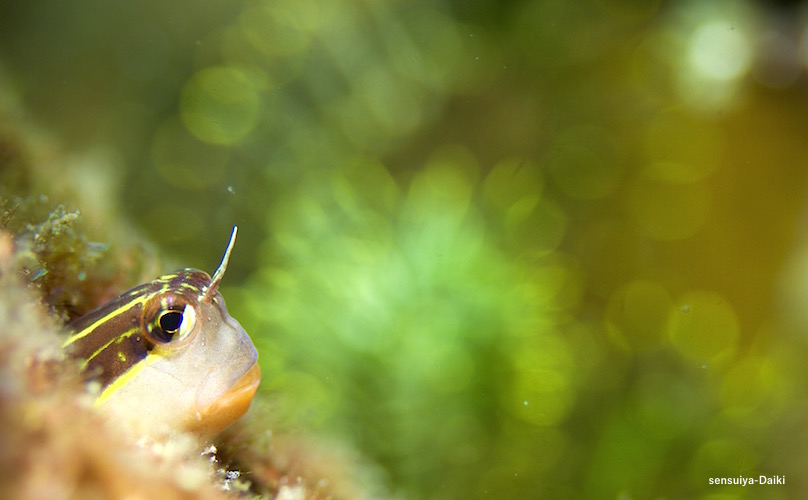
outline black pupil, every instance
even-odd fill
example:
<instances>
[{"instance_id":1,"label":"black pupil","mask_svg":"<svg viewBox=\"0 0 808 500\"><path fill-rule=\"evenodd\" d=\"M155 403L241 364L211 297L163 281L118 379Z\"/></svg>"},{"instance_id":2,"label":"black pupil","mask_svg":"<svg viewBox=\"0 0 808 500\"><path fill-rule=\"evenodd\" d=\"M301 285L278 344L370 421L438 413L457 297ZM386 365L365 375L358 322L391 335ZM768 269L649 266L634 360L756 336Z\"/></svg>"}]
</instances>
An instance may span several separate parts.
<instances>
[{"instance_id":1,"label":"black pupil","mask_svg":"<svg viewBox=\"0 0 808 500\"><path fill-rule=\"evenodd\" d=\"M179 330L182 322L183 316L182 311L168 311L159 318L159 325L162 331L166 333L172 334Z\"/></svg>"}]
</instances>

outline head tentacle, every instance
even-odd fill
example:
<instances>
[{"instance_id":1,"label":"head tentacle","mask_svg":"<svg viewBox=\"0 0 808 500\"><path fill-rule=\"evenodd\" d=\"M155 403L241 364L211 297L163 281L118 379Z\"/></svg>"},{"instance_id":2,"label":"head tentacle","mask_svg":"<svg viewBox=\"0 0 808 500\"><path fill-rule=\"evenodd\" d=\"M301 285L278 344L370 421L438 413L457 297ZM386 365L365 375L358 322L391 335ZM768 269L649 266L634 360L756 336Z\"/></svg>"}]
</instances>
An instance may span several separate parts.
<instances>
[{"instance_id":1,"label":"head tentacle","mask_svg":"<svg viewBox=\"0 0 808 500\"><path fill-rule=\"evenodd\" d=\"M199 299L201 301L210 301L225 273L232 249L234 245L238 230L237 226L233 226L233 227L229 242L221 262L219 266L213 275L210 284L203 289Z\"/></svg>"}]
</instances>

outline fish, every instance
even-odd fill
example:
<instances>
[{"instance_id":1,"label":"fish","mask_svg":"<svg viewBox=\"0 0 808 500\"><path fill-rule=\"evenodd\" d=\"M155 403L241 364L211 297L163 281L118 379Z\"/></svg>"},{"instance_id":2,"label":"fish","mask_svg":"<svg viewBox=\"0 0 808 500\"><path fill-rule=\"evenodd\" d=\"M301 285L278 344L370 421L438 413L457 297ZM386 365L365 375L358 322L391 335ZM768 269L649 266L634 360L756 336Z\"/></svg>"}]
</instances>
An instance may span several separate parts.
<instances>
[{"instance_id":1,"label":"fish","mask_svg":"<svg viewBox=\"0 0 808 500\"><path fill-rule=\"evenodd\" d=\"M250 337L237 320L230 316L218 287L225 273L237 234L235 225L222 260L212 277L199 269L186 268L137 286L67 324L68 336L62 345L69 357L78 360L81 373L101 386L93 404L108 414L140 432L157 437L179 432L191 432L204 436L215 436L247 412L259 386L261 377L257 350Z\"/></svg>"}]
</instances>

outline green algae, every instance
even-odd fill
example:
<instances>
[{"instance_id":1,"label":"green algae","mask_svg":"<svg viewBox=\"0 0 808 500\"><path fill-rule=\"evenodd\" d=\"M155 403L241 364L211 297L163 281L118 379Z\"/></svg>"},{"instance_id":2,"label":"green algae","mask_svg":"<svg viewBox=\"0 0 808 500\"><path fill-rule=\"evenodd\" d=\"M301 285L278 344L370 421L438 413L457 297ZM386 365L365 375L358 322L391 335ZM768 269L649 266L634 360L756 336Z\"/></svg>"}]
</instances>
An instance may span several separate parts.
<instances>
[{"instance_id":1,"label":"green algae","mask_svg":"<svg viewBox=\"0 0 808 500\"><path fill-rule=\"evenodd\" d=\"M14 268L29 286L37 290L43 302L47 304L52 314L64 320L70 319L89 307L88 302L92 294L89 289L98 277L98 262L107 254L108 244L89 241L81 227L81 216L78 210L69 210L61 203L51 209L47 197L39 196L20 199L2 200L0 207L4 229L14 237Z\"/></svg>"}]
</instances>

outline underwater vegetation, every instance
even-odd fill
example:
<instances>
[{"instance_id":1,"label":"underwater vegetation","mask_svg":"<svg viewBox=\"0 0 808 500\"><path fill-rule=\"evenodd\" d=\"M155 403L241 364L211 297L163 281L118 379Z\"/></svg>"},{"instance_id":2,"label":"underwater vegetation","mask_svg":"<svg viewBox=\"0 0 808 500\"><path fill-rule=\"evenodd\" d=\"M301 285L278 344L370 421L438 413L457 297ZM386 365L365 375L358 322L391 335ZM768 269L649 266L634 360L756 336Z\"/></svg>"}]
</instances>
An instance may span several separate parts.
<instances>
[{"instance_id":1,"label":"underwater vegetation","mask_svg":"<svg viewBox=\"0 0 808 500\"><path fill-rule=\"evenodd\" d=\"M2 6L0 46L2 130L0 137L0 231L14 237L10 304L41 303L39 318L57 325L137 284L184 266L214 270L229 229L238 224L239 239L219 291L258 349L262 380L251 411L214 443L223 467L269 498L299 483L325 497L462 498L795 498L808 492L804 397L808 285L805 219L808 165L804 46L806 10L799 2L718 1L714 2L390 2L274 0L142 3L117 10L91 0L62 4L54 1ZM729 479L785 477L784 484L737 485ZM19 451L32 436L24 432L11 450ZM81 398L83 387L74 381L70 398Z\"/></svg>"}]
</instances>

